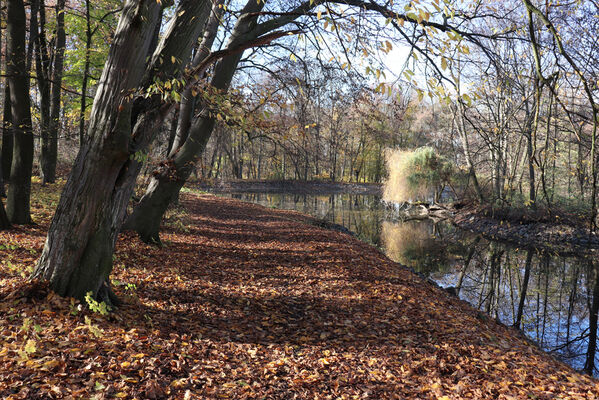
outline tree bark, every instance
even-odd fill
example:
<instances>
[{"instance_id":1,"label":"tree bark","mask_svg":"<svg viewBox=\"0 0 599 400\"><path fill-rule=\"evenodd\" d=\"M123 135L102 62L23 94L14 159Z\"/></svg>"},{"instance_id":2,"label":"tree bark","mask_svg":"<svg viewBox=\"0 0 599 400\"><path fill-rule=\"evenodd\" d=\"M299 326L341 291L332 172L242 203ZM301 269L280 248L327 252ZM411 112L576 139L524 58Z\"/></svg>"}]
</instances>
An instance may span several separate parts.
<instances>
[{"instance_id":1,"label":"tree bark","mask_svg":"<svg viewBox=\"0 0 599 400\"><path fill-rule=\"evenodd\" d=\"M33 161L33 141L29 92L29 76L26 67L25 33L26 19L24 5L22 0L7 0L7 54L8 62L7 71L10 90L12 124L14 135L14 144L10 178L10 183L7 200L7 214L11 222L18 224L26 224L31 222L30 206L31 177Z\"/></svg>"},{"instance_id":2,"label":"tree bark","mask_svg":"<svg viewBox=\"0 0 599 400\"><path fill-rule=\"evenodd\" d=\"M215 119L210 117L207 112L197 119L190 131L190 137L194 139L186 141L179 151L160 166L154 173L144 195L123 226L123 230L135 230L143 241L147 243L160 243L159 230L163 216L169 206L177 196L179 192L191 174L198 154L203 150L210 136L215 124Z\"/></svg>"}]
</instances>

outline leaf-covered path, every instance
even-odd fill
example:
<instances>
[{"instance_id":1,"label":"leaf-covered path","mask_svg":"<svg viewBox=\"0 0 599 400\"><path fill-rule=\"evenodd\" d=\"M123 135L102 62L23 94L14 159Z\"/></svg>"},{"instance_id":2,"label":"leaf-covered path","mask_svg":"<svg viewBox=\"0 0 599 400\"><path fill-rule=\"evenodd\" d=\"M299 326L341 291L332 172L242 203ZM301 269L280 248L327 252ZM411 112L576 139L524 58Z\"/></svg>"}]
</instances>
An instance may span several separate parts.
<instances>
[{"instance_id":1,"label":"leaf-covered path","mask_svg":"<svg viewBox=\"0 0 599 400\"><path fill-rule=\"evenodd\" d=\"M183 196L184 213L172 214L162 235L165 248L144 245L131 234L124 234L119 242L114 274L116 290L126 303L110 316L101 316L31 285L18 275L21 267L32 264L42 248L47 217L40 226L0 233L0 284L0 398L231 398L288 399L387 398L442 399L599 398L599 384L531 346L515 331L480 315L477 311L387 259L381 252L349 236L313 226L308 218L294 212L273 210L232 200L188 193Z\"/></svg>"}]
</instances>

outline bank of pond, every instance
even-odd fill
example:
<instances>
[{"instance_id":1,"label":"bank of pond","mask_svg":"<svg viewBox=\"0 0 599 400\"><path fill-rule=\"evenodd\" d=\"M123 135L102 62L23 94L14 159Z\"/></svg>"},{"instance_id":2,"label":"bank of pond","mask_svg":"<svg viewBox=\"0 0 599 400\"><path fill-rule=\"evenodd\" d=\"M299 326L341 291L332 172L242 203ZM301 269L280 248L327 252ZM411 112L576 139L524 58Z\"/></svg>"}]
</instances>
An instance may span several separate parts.
<instances>
[{"instance_id":1,"label":"bank of pond","mask_svg":"<svg viewBox=\"0 0 599 400\"><path fill-rule=\"evenodd\" d=\"M345 228L360 238L378 247L391 259L412 269L417 273L447 289L480 310L485 317L494 318L506 325L518 326L526 336L541 348L574 367L597 375L596 363L597 313L599 309L599 262L589 257L564 256L545 251L520 248L516 245L489 239L461 229L448 221L427 219L403 220L392 207L384 204L378 195L340 194L316 195L254 192L245 193L219 194L275 208L297 210Z\"/></svg>"}]
</instances>

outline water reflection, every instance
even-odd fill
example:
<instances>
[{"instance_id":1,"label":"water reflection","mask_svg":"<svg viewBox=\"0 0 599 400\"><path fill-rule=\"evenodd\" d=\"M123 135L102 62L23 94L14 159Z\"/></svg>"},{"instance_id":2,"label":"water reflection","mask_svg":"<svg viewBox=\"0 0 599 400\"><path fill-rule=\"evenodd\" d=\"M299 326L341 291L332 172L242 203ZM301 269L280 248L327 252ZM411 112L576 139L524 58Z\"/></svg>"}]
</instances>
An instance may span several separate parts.
<instances>
[{"instance_id":1,"label":"water reflection","mask_svg":"<svg viewBox=\"0 0 599 400\"><path fill-rule=\"evenodd\" d=\"M305 195L244 193L231 195L236 198L261 204L270 207L295 210L322 218L350 229L360 238L382 248L391 259L411 267L444 287L453 287L459 297L507 325L517 326L542 348L554 354L574 367L596 373L597 312L599 308L599 273L593 260L571 257L562 257L518 248L487 240L463 231L446 222L434 222L430 220L402 222L392 211L382 205L378 196L362 195Z\"/></svg>"},{"instance_id":2,"label":"water reflection","mask_svg":"<svg viewBox=\"0 0 599 400\"><path fill-rule=\"evenodd\" d=\"M356 234L359 238L376 246L380 246L381 228L385 211L381 206L380 197L372 195L330 194L322 195L308 195L276 193L272 194L258 193L237 193L229 195L237 199L257 203L269 207L282 209L295 210L344 226Z\"/></svg>"}]
</instances>

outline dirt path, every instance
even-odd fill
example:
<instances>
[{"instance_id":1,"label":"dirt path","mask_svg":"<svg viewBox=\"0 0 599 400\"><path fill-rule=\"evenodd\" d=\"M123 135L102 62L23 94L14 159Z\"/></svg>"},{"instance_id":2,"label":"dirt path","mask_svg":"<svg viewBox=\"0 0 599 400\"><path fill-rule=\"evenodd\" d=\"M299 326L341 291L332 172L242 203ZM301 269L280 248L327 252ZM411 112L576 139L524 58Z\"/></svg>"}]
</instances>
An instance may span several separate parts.
<instances>
[{"instance_id":1,"label":"dirt path","mask_svg":"<svg viewBox=\"0 0 599 400\"><path fill-rule=\"evenodd\" d=\"M599 398L598 381L580 374L527 343L518 333L481 316L477 311L387 259L382 253L350 236L305 223L311 219L289 211L281 211L213 196L184 194L182 202L188 214L171 217L162 236L165 249L143 245L129 233L120 238L115 271L117 290L127 303L109 317L78 310L76 304L43 293L0 300L0 398L89 397L162 398L373 399L512 399ZM23 279L3 271L0 278L13 292ZM0 240L27 236L27 231L0 233ZM34 341L34 352L24 350L29 339ZM34 239L36 252L41 248L43 237ZM0 258L8 254L19 250L0 250ZM10 291L1 290L0 299Z\"/></svg>"}]
</instances>

